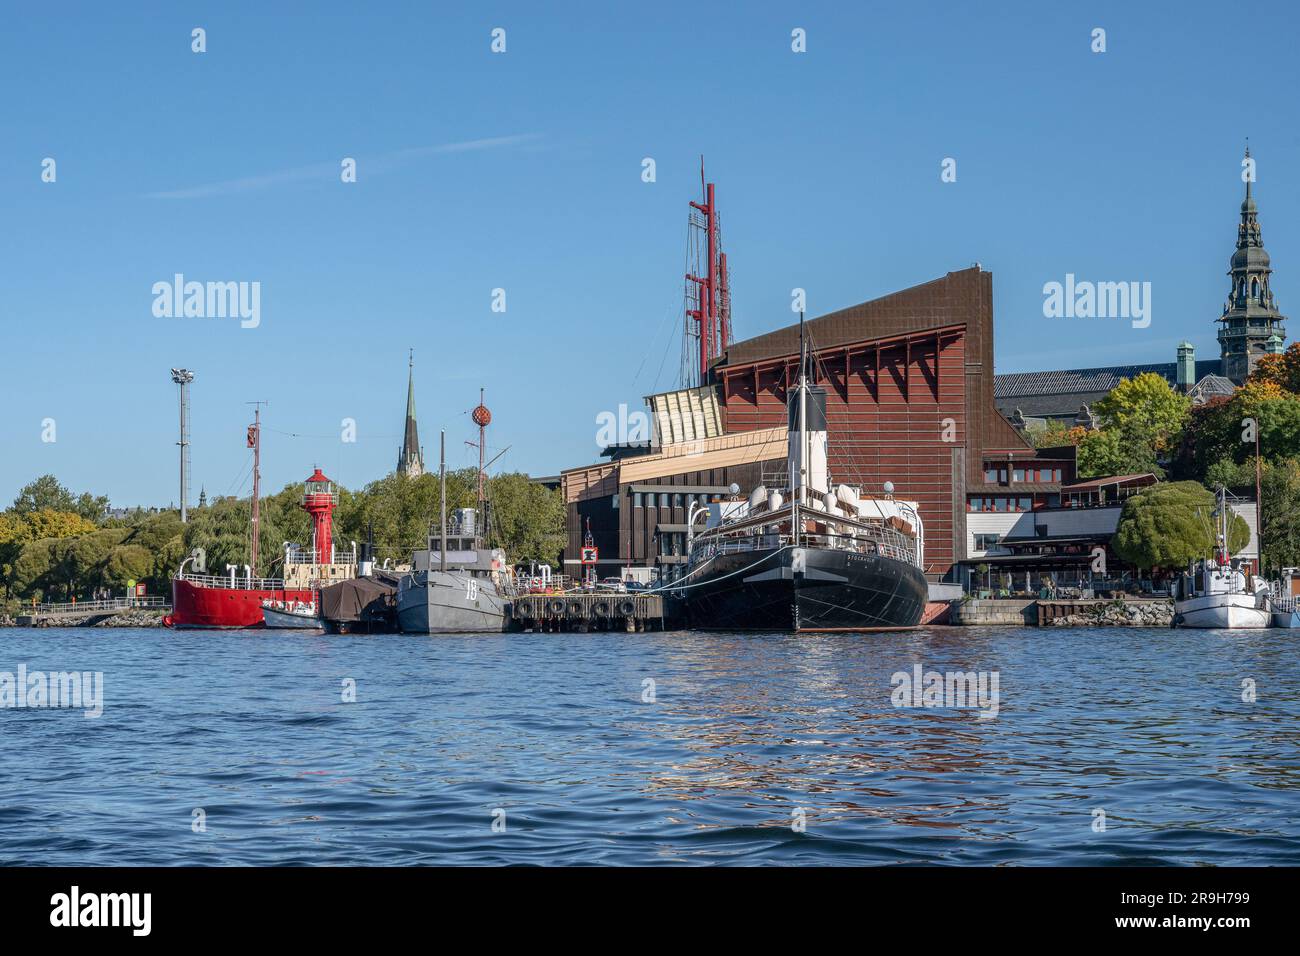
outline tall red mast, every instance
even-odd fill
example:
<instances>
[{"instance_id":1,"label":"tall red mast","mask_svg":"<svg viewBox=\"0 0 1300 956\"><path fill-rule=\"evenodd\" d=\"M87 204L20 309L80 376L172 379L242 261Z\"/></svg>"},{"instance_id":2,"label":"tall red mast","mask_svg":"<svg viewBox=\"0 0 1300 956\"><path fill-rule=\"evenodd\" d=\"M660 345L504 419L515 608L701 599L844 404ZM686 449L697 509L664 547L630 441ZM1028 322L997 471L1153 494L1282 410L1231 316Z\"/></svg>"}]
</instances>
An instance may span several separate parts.
<instances>
[{"instance_id":1,"label":"tall red mast","mask_svg":"<svg viewBox=\"0 0 1300 956\"><path fill-rule=\"evenodd\" d=\"M730 305L726 254L720 252L718 257L719 265L719 293L717 306L719 319L719 355L725 352L731 341L730 334Z\"/></svg>"},{"instance_id":2,"label":"tall red mast","mask_svg":"<svg viewBox=\"0 0 1300 956\"><path fill-rule=\"evenodd\" d=\"M263 402L255 402L255 421L247 429L247 445L253 450L254 456L252 476L252 499L251 546L250 573L252 577L257 578L259 547L260 517L260 406Z\"/></svg>"},{"instance_id":3,"label":"tall red mast","mask_svg":"<svg viewBox=\"0 0 1300 956\"><path fill-rule=\"evenodd\" d=\"M704 203L690 202L690 206L700 212L704 218L706 261L703 277L687 272L686 279L696 284L696 309L687 309L686 314L697 322L699 346L699 383L704 384L711 362L722 355L730 341L730 314L727 288L726 255L720 252L720 232L714 183L705 182L703 159L701 157L701 180Z\"/></svg>"}]
</instances>

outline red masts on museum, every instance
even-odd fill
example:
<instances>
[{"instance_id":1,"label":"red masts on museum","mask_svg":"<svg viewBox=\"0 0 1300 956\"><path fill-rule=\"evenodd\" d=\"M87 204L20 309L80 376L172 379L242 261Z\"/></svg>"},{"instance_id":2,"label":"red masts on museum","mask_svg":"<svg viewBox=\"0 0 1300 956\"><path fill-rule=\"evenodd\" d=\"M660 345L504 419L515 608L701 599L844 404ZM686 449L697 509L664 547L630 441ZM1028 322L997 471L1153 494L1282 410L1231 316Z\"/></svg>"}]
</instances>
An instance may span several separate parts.
<instances>
[{"instance_id":1,"label":"red masts on museum","mask_svg":"<svg viewBox=\"0 0 1300 956\"><path fill-rule=\"evenodd\" d=\"M714 184L705 181L703 158L701 158L702 203L691 202L690 206L699 212L700 216L691 215L690 226L704 230L704 264L699 263L700 249L696 249L695 272L687 273L686 278L694 287L694 295L688 288L686 315L696 326L694 334L699 344L699 384L705 383L710 365L723 355L731 341L729 286L726 254L721 251L720 226Z\"/></svg>"}]
</instances>

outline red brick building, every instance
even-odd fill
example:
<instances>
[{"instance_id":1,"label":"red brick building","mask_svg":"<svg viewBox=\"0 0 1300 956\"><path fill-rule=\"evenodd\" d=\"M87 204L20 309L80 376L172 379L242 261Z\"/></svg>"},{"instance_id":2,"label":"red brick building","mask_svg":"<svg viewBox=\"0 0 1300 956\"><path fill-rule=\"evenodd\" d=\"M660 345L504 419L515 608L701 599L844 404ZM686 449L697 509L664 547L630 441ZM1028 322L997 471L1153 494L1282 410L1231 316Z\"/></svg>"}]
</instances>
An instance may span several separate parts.
<instances>
[{"instance_id":1,"label":"red brick building","mask_svg":"<svg viewBox=\"0 0 1300 956\"><path fill-rule=\"evenodd\" d=\"M1073 462L1043 462L994 406L992 275L974 267L871 301L810 320L805 327L816 356L816 382L827 389L831 478L877 495L890 480L898 497L918 502L925 526L927 575L933 580L956 580L955 565L968 556L968 498L988 494L1055 494L1074 477ZM650 398L658 440L646 453L564 472L561 480L570 512L566 570L576 574L578 551L588 522L610 563L657 564L669 577L682 560L678 538L691 500L724 494L733 482L746 494L766 475L783 468L786 395L797 374L800 335L798 323L733 345L710 369L711 389L691 390L692 411L676 410L684 392ZM719 418L722 435L689 434L691 421L706 422Z\"/></svg>"},{"instance_id":2,"label":"red brick building","mask_svg":"<svg viewBox=\"0 0 1300 956\"><path fill-rule=\"evenodd\" d=\"M953 564L965 558L967 494L984 488L986 460L1033 459L1035 451L994 407L993 394L992 276L975 267L875 300L810 320L806 331L817 354L817 383L826 386L832 477L878 495L886 481L894 482L896 496L918 502L926 531L926 572L934 579L946 577ZM797 371L799 328L795 325L733 345L713 372L721 386L724 425L728 433L784 423L786 393Z\"/></svg>"}]
</instances>

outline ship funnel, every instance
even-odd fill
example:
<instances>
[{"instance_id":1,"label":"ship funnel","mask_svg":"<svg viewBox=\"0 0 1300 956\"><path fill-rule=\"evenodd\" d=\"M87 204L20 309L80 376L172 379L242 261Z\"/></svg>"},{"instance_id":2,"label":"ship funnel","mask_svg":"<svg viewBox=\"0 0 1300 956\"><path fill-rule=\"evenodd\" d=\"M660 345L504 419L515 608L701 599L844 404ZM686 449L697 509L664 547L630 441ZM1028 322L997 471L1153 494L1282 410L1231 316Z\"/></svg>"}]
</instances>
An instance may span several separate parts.
<instances>
[{"instance_id":1,"label":"ship funnel","mask_svg":"<svg viewBox=\"0 0 1300 956\"><path fill-rule=\"evenodd\" d=\"M826 390L818 386L805 386L793 392L789 406L788 455L792 498L806 505L811 497L821 498L829 491Z\"/></svg>"}]
</instances>

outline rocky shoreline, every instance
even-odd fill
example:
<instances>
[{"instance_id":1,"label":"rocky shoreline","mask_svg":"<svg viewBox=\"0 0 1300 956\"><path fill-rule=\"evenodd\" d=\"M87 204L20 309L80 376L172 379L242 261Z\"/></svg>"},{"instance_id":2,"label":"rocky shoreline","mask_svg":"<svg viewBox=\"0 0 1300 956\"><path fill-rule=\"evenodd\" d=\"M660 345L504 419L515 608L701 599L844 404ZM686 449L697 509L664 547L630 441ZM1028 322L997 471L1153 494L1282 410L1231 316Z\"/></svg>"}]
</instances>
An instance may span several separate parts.
<instances>
[{"instance_id":1,"label":"rocky shoreline","mask_svg":"<svg viewBox=\"0 0 1300 956\"><path fill-rule=\"evenodd\" d=\"M1045 626L1060 627L1083 626L1146 627L1170 627L1174 616L1174 606L1172 601L1150 601L1136 602L1110 601L1083 608L1077 613L1066 615L1047 622Z\"/></svg>"},{"instance_id":2,"label":"rocky shoreline","mask_svg":"<svg viewBox=\"0 0 1300 956\"><path fill-rule=\"evenodd\" d=\"M46 619L32 626L39 628L78 627L113 628L135 628L162 627L166 612L162 610L129 609L102 619L65 621ZM6 615L0 615L0 627L16 627L20 626L14 618Z\"/></svg>"},{"instance_id":3,"label":"rocky shoreline","mask_svg":"<svg viewBox=\"0 0 1300 956\"><path fill-rule=\"evenodd\" d=\"M163 627L163 617L168 613L160 610L133 609L119 613L112 617L101 620L89 626L107 628L122 628Z\"/></svg>"}]
</instances>

